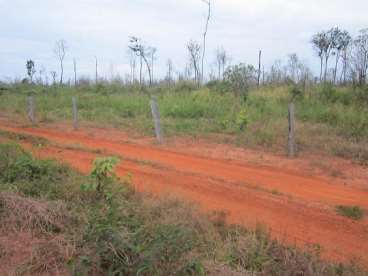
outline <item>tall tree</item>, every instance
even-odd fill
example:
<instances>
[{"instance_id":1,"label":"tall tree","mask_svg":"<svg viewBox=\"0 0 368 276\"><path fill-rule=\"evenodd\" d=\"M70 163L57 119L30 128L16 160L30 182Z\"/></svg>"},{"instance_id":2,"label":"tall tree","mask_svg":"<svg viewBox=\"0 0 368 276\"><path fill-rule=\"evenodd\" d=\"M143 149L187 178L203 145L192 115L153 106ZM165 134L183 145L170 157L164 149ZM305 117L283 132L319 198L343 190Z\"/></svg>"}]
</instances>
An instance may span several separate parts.
<instances>
[{"instance_id":1,"label":"tall tree","mask_svg":"<svg viewBox=\"0 0 368 276\"><path fill-rule=\"evenodd\" d=\"M334 50L334 55L336 56L335 61L335 65L333 77L333 81L336 85L338 66L339 60L340 62L341 55L348 47L351 42L351 38L350 34L346 31L344 30L340 30L340 29L336 27L331 30L332 34L331 37Z\"/></svg>"},{"instance_id":2,"label":"tall tree","mask_svg":"<svg viewBox=\"0 0 368 276\"><path fill-rule=\"evenodd\" d=\"M359 34L357 38L355 39L354 44L355 48L353 54L353 58L358 77L359 84L362 85L366 83L367 74L368 68L368 28L366 29L362 29Z\"/></svg>"},{"instance_id":3,"label":"tall tree","mask_svg":"<svg viewBox=\"0 0 368 276\"><path fill-rule=\"evenodd\" d=\"M168 59L167 62L167 73L166 78L169 85L170 86L171 86L173 79L173 72L174 68L173 67L173 63L171 59Z\"/></svg>"},{"instance_id":4,"label":"tall tree","mask_svg":"<svg viewBox=\"0 0 368 276\"><path fill-rule=\"evenodd\" d=\"M219 47L216 51L216 56L215 63L217 68L218 74L218 80L220 80L224 78L225 67L228 65L230 57L228 55L226 51L223 47Z\"/></svg>"},{"instance_id":5,"label":"tall tree","mask_svg":"<svg viewBox=\"0 0 368 276\"><path fill-rule=\"evenodd\" d=\"M32 82L33 84L33 77L36 72L35 68L35 64L33 60L28 60L26 64L27 74L29 76L31 84Z\"/></svg>"},{"instance_id":6,"label":"tall tree","mask_svg":"<svg viewBox=\"0 0 368 276\"><path fill-rule=\"evenodd\" d=\"M203 82L204 76L204 63L206 51L206 41L208 29L209 23L211 16L211 0L202 0L202 2L206 4L208 9L207 17L206 20L205 27L203 35L203 47L202 56L201 69L200 82L204 83Z\"/></svg>"},{"instance_id":7,"label":"tall tree","mask_svg":"<svg viewBox=\"0 0 368 276\"><path fill-rule=\"evenodd\" d=\"M201 48L200 44L192 40L187 44L187 49L189 53L190 66L193 68L195 76L194 77L195 82L196 82L199 86L201 78L200 80L201 72L200 74L199 64L201 53Z\"/></svg>"},{"instance_id":8,"label":"tall tree","mask_svg":"<svg viewBox=\"0 0 368 276\"><path fill-rule=\"evenodd\" d=\"M131 50L133 52L138 56L141 58L141 62L140 75L142 75L142 59L146 65L148 71L149 77L149 85L152 86L152 76L150 63L148 60L149 53L146 46L144 46L140 39L136 37L132 36L131 38L130 36L130 45L129 47ZM142 86L142 79L140 76L140 83Z\"/></svg>"},{"instance_id":9,"label":"tall tree","mask_svg":"<svg viewBox=\"0 0 368 276\"><path fill-rule=\"evenodd\" d=\"M77 86L77 63L75 57L73 60L74 75L74 85Z\"/></svg>"},{"instance_id":10,"label":"tall tree","mask_svg":"<svg viewBox=\"0 0 368 276\"><path fill-rule=\"evenodd\" d=\"M261 71L261 62L262 54L262 50L259 50L258 63L258 70L257 83L257 87L260 87Z\"/></svg>"},{"instance_id":11,"label":"tall tree","mask_svg":"<svg viewBox=\"0 0 368 276\"><path fill-rule=\"evenodd\" d=\"M323 68L324 52L325 46L327 43L327 36L325 32L321 32L316 34L312 37L312 42L311 40L314 50L316 51L317 55L320 59L320 82L322 82Z\"/></svg>"},{"instance_id":12,"label":"tall tree","mask_svg":"<svg viewBox=\"0 0 368 276\"><path fill-rule=\"evenodd\" d=\"M63 40L59 40L55 43L54 52L60 63L60 85L64 84L63 83L64 67L64 61L67 49L67 45L65 40L61 39Z\"/></svg>"}]
</instances>

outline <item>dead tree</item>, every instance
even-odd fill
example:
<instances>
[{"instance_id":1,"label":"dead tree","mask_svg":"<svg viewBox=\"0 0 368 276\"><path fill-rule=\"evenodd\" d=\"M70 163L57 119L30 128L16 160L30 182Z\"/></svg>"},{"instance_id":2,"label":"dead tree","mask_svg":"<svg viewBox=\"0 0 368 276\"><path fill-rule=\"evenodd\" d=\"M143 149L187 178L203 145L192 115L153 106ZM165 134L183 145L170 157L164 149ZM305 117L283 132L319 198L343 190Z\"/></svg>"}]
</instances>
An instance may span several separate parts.
<instances>
[{"instance_id":1,"label":"dead tree","mask_svg":"<svg viewBox=\"0 0 368 276\"><path fill-rule=\"evenodd\" d=\"M96 56L95 57L95 83L97 86L98 82L98 60Z\"/></svg>"},{"instance_id":2,"label":"dead tree","mask_svg":"<svg viewBox=\"0 0 368 276\"><path fill-rule=\"evenodd\" d=\"M218 80L220 80L224 78L225 67L228 65L229 61L229 57L227 53L223 47L219 47L216 51L216 58L215 63L217 68L218 74Z\"/></svg>"},{"instance_id":3,"label":"dead tree","mask_svg":"<svg viewBox=\"0 0 368 276\"><path fill-rule=\"evenodd\" d=\"M77 86L77 65L75 57L73 60L74 75L74 85Z\"/></svg>"},{"instance_id":4,"label":"dead tree","mask_svg":"<svg viewBox=\"0 0 368 276\"><path fill-rule=\"evenodd\" d=\"M147 47L143 45L140 39L136 37L130 37L130 43L131 45L129 46L130 50L138 56L140 57L140 63L141 61L140 68L140 83L142 86L142 68L143 60L147 68L149 76L149 86L152 86L152 73L150 63L147 58L148 55L150 54Z\"/></svg>"},{"instance_id":5,"label":"dead tree","mask_svg":"<svg viewBox=\"0 0 368 276\"><path fill-rule=\"evenodd\" d=\"M203 35L203 47L202 56L201 67L201 71L200 82L204 83L203 82L204 74L204 62L206 51L206 41L208 29L209 22L211 17L211 0L202 0L202 2L206 4L208 8L208 10L205 27Z\"/></svg>"},{"instance_id":6,"label":"dead tree","mask_svg":"<svg viewBox=\"0 0 368 276\"><path fill-rule=\"evenodd\" d=\"M262 50L259 50L258 67L258 72L257 81L257 85L258 89L260 87L261 71L261 62L262 54Z\"/></svg>"},{"instance_id":7,"label":"dead tree","mask_svg":"<svg viewBox=\"0 0 368 276\"><path fill-rule=\"evenodd\" d=\"M56 83L57 73L56 71L50 71L50 75L51 75L53 81L53 85L57 84Z\"/></svg>"},{"instance_id":8,"label":"dead tree","mask_svg":"<svg viewBox=\"0 0 368 276\"><path fill-rule=\"evenodd\" d=\"M67 49L66 41L64 40L58 40L55 45L54 49L54 53L58 59L60 63L60 85L64 84L63 83L64 65L64 61Z\"/></svg>"},{"instance_id":9,"label":"dead tree","mask_svg":"<svg viewBox=\"0 0 368 276\"><path fill-rule=\"evenodd\" d=\"M154 47L149 47L148 52L150 56L151 60L151 70L152 82L154 79L154 62L156 59L155 55L157 51L158 50Z\"/></svg>"},{"instance_id":10,"label":"dead tree","mask_svg":"<svg viewBox=\"0 0 368 276\"><path fill-rule=\"evenodd\" d=\"M169 85L170 86L171 86L173 79L173 63L171 59L168 59L167 62L167 74L166 78Z\"/></svg>"},{"instance_id":11,"label":"dead tree","mask_svg":"<svg viewBox=\"0 0 368 276\"><path fill-rule=\"evenodd\" d=\"M200 84L200 80L201 72L200 74L199 64L201 52L201 46L196 42L192 40L187 44L187 48L189 53L190 66L194 69L194 74L195 74L194 78L195 82L199 85Z\"/></svg>"}]
</instances>

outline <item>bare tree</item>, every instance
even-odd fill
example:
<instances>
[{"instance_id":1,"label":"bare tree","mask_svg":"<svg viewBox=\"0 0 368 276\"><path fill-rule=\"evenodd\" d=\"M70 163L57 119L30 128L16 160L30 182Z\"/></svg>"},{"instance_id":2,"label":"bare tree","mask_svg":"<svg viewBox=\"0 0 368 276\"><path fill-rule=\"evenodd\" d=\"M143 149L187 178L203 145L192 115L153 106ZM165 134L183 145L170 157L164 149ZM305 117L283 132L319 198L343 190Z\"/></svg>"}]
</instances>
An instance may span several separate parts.
<instances>
[{"instance_id":1,"label":"bare tree","mask_svg":"<svg viewBox=\"0 0 368 276\"><path fill-rule=\"evenodd\" d=\"M142 84L142 59L145 63L148 71L149 77L149 85L152 86L152 76L150 63L148 61L147 56L149 55L148 48L142 44L141 40L139 38L135 37L130 37L130 43L131 45L129 47L131 50L133 52L138 56L140 57L141 66L140 71L140 84Z\"/></svg>"},{"instance_id":2,"label":"bare tree","mask_svg":"<svg viewBox=\"0 0 368 276\"><path fill-rule=\"evenodd\" d=\"M257 87L260 87L261 71L261 62L262 54L262 50L259 50L258 68L258 72L256 73L258 73L257 82Z\"/></svg>"},{"instance_id":3,"label":"bare tree","mask_svg":"<svg viewBox=\"0 0 368 276\"><path fill-rule=\"evenodd\" d=\"M201 46L196 42L192 40L187 44L187 48L189 53L190 66L194 69L195 78L195 82L199 85L200 84L200 80L201 72L200 74L199 64L201 53Z\"/></svg>"},{"instance_id":4,"label":"bare tree","mask_svg":"<svg viewBox=\"0 0 368 276\"><path fill-rule=\"evenodd\" d=\"M130 74L130 80L132 84L135 83L136 79L136 70L137 56L134 52L129 49L129 56Z\"/></svg>"},{"instance_id":5,"label":"bare tree","mask_svg":"<svg viewBox=\"0 0 368 276\"><path fill-rule=\"evenodd\" d=\"M367 74L368 68L368 28L366 29L361 30L358 36L355 40L354 43L353 60L355 68L355 70L357 73L359 84L362 85L366 83Z\"/></svg>"},{"instance_id":6,"label":"bare tree","mask_svg":"<svg viewBox=\"0 0 368 276\"><path fill-rule=\"evenodd\" d=\"M60 63L60 85L64 84L63 83L64 66L63 64L65 57L67 49L67 45L65 40L59 40L55 43L54 52Z\"/></svg>"},{"instance_id":7,"label":"bare tree","mask_svg":"<svg viewBox=\"0 0 368 276\"><path fill-rule=\"evenodd\" d=\"M208 29L209 23L211 16L211 0L202 0L202 2L206 4L208 8L208 10L205 27L203 35L203 47L202 56L201 69L201 73L200 80L203 84L204 72L204 62L206 51L206 41Z\"/></svg>"},{"instance_id":8,"label":"bare tree","mask_svg":"<svg viewBox=\"0 0 368 276\"><path fill-rule=\"evenodd\" d=\"M218 79L220 80L224 78L225 67L228 65L230 59L227 53L223 47L219 47L216 51L216 58L215 63L217 68L218 74Z\"/></svg>"},{"instance_id":9,"label":"bare tree","mask_svg":"<svg viewBox=\"0 0 368 276\"><path fill-rule=\"evenodd\" d=\"M41 69L39 69L39 77L37 82L42 85L44 83L43 78L45 77L43 77L46 71L45 65L44 67L42 64ZM45 83L46 85L46 81L45 79Z\"/></svg>"},{"instance_id":10,"label":"bare tree","mask_svg":"<svg viewBox=\"0 0 368 276\"><path fill-rule=\"evenodd\" d=\"M347 31L343 31L336 27L331 30L332 34L331 37L334 50L334 55L336 56L335 63L335 67L333 77L333 81L336 85L336 80L338 68L338 64L340 60L341 56L341 55L348 47L351 42L351 37Z\"/></svg>"},{"instance_id":11,"label":"bare tree","mask_svg":"<svg viewBox=\"0 0 368 276\"><path fill-rule=\"evenodd\" d=\"M154 47L149 47L148 50L148 52L151 58L151 72L152 82L154 79L154 62L156 59L155 55L157 51L158 50Z\"/></svg>"},{"instance_id":12,"label":"bare tree","mask_svg":"<svg viewBox=\"0 0 368 276\"><path fill-rule=\"evenodd\" d=\"M97 86L98 82L98 60L96 56L95 57L95 83Z\"/></svg>"},{"instance_id":13,"label":"bare tree","mask_svg":"<svg viewBox=\"0 0 368 276\"><path fill-rule=\"evenodd\" d=\"M327 42L327 36L325 32L321 32L319 33L318 33L312 37L312 44L317 54L320 59L320 82L322 82L323 66L324 49Z\"/></svg>"},{"instance_id":14,"label":"bare tree","mask_svg":"<svg viewBox=\"0 0 368 276\"><path fill-rule=\"evenodd\" d=\"M50 71L50 75L51 75L53 81L53 85L57 84L56 83L57 73L56 71Z\"/></svg>"},{"instance_id":15,"label":"bare tree","mask_svg":"<svg viewBox=\"0 0 368 276\"><path fill-rule=\"evenodd\" d=\"M174 68L173 67L173 63L171 59L168 59L167 64L167 73L166 78L169 85L170 86L171 86L173 79L173 72Z\"/></svg>"},{"instance_id":16,"label":"bare tree","mask_svg":"<svg viewBox=\"0 0 368 276\"><path fill-rule=\"evenodd\" d=\"M77 65L75 57L73 60L74 75L74 85L77 86Z\"/></svg>"},{"instance_id":17,"label":"bare tree","mask_svg":"<svg viewBox=\"0 0 368 276\"><path fill-rule=\"evenodd\" d=\"M294 83L298 83L300 79L299 68L300 70L300 64L299 59L296 53L295 53L288 55L288 71L291 79Z\"/></svg>"}]
</instances>

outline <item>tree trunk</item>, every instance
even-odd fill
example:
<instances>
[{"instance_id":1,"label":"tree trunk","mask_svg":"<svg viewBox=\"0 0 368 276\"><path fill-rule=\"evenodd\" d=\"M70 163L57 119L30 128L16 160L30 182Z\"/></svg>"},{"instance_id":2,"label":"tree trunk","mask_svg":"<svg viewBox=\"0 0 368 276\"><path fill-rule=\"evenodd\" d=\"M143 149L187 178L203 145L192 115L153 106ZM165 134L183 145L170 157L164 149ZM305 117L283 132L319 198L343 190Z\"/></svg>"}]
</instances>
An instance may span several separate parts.
<instances>
[{"instance_id":1,"label":"tree trunk","mask_svg":"<svg viewBox=\"0 0 368 276\"><path fill-rule=\"evenodd\" d=\"M323 58L321 55L320 60L320 84L322 81L323 67Z\"/></svg>"},{"instance_id":2,"label":"tree trunk","mask_svg":"<svg viewBox=\"0 0 368 276\"><path fill-rule=\"evenodd\" d=\"M260 49L259 54L259 60L258 71L258 75L257 84L258 88L260 87L260 83L261 71L261 60L262 52Z\"/></svg>"}]
</instances>

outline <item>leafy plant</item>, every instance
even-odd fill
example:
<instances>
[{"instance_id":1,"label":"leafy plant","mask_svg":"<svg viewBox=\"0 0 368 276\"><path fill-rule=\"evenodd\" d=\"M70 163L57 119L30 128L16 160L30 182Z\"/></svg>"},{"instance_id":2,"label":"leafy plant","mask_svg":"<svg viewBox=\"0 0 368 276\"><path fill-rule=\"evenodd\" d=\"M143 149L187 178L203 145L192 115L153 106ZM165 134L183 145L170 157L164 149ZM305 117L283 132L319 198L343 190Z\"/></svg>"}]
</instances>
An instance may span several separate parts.
<instances>
[{"instance_id":1,"label":"leafy plant","mask_svg":"<svg viewBox=\"0 0 368 276\"><path fill-rule=\"evenodd\" d=\"M247 112L245 108L241 109L237 116L236 121L237 126L240 131L242 131L247 127L248 123L248 119Z\"/></svg>"},{"instance_id":2,"label":"leafy plant","mask_svg":"<svg viewBox=\"0 0 368 276\"><path fill-rule=\"evenodd\" d=\"M113 182L116 178L114 170L115 166L119 163L119 159L115 157L106 157L102 158L96 158L93 164L93 168L90 174L94 181L94 182L87 184L82 185L81 188L84 191L96 191L99 193L105 194L107 186Z\"/></svg>"}]
</instances>

